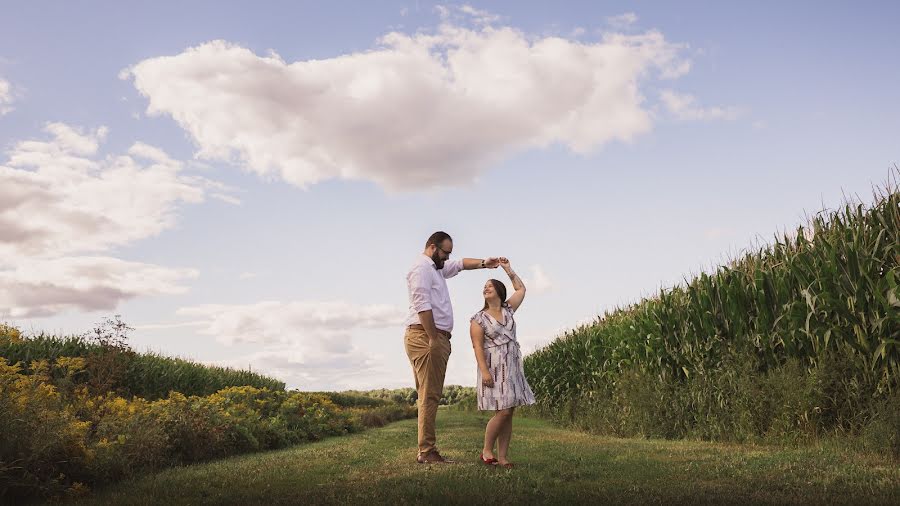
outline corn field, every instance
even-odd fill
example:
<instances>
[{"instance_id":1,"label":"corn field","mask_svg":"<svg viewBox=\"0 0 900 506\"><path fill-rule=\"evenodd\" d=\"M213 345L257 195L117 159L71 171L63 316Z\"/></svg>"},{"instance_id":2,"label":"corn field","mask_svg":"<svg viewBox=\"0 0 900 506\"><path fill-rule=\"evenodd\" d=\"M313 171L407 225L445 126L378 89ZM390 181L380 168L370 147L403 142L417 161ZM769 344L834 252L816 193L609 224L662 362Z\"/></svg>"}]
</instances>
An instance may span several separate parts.
<instances>
[{"instance_id":1,"label":"corn field","mask_svg":"<svg viewBox=\"0 0 900 506\"><path fill-rule=\"evenodd\" d=\"M541 405L552 413L573 409L570 400L599 396L600 402L613 403L623 398L602 394L614 390L626 372L638 374L646 382L660 386L685 384L732 367L736 356L751 364L751 373L766 376L792 361L811 374L828 361L842 363L839 381L856 389L855 405L840 408L848 411L897 393L900 382L900 199L895 182L874 190L874 204L845 203L840 209L820 212L792 234L775 235L775 242L728 263L711 274L703 273L683 285L659 291L659 295L607 313L590 324L572 330L525 358L526 373Z\"/></svg>"},{"instance_id":2,"label":"corn field","mask_svg":"<svg viewBox=\"0 0 900 506\"><path fill-rule=\"evenodd\" d=\"M82 357L88 360L84 381L98 382L97 391L116 391L123 395L135 395L149 400L166 398L171 390L188 395L207 396L227 387L240 386L250 386L278 391L285 389L284 382L248 371L200 364L177 358L167 357L152 353L135 353L127 349L114 349L89 342L80 336L61 337L43 334L28 338L4 339L0 334L0 357L5 357L10 364L20 363L27 364L37 360L55 361L60 357Z\"/></svg>"}]
</instances>

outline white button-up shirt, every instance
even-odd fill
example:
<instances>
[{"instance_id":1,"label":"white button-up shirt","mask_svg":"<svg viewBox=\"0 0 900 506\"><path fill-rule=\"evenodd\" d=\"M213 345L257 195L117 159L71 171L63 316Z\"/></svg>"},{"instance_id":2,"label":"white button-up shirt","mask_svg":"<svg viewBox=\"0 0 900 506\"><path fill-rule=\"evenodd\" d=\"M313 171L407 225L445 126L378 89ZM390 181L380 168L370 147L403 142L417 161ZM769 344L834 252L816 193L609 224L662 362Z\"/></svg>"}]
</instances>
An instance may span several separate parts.
<instances>
[{"instance_id":1,"label":"white button-up shirt","mask_svg":"<svg viewBox=\"0 0 900 506\"><path fill-rule=\"evenodd\" d=\"M463 259L447 260L441 270L436 270L434 261L428 256L421 254L414 263L407 275L407 279L409 299L409 314L404 326L422 323L417 314L422 311L432 310L435 324L438 329L451 332L453 328L453 315L448 288L445 280L455 276L463 267Z\"/></svg>"}]
</instances>

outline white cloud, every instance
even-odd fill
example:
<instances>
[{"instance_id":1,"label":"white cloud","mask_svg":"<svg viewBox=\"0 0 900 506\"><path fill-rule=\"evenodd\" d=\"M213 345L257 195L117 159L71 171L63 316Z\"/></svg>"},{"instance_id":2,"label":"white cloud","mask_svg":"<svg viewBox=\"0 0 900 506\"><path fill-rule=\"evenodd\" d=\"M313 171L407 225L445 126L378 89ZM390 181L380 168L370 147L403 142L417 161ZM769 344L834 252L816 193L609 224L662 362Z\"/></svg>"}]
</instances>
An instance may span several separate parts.
<instances>
[{"instance_id":1,"label":"white cloud","mask_svg":"<svg viewBox=\"0 0 900 506\"><path fill-rule=\"evenodd\" d=\"M530 267L531 275L523 280L529 293L537 295L550 292L555 290L555 284L547 274L541 265L535 264Z\"/></svg>"},{"instance_id":2,"label":"white cloud","mask_svg":"<svg viewBox=\"0 0 900 506\"><path fill-rule=\"evenodd\" d=\"M0 266L26 256L52 258L74 253L106 251L111 248L156 235L175 224L177 205L182 202L195 203L203 201L205 187L225 191L221 185L203 178L178 174L181 164L172 160L160 150L142 143L135 144L129 151L133 155L151 159L157 162L145 167L128 155L110 156L100 160L94 157L106 132L104 127L85 133L60 123L51 123L45 129L55 137L50 141L21 141L10 151L7 165L0 165L0 224Z\"/></svg>"},{"instance_id":3,"label":"white cloud","mask_svg":"<svg viewBox=\"0 0 900 506\"><path fill-rule=\"evenodd\" d=\"M621 30L627 28L636 23L638 19L637 15L633 12L628 12L620 15L608 17L606 19L608 25L613 28Z\"/></svg>"},{"instance_id":4,"label":"white cloud","mask_svg":"<svg viewBox=\"0 0 900 506\"><path fill-rule=\"evenodd\" d=\"M689 70L689 62L679 57L683 46L668 42L661 33L653 31L638 35L604 34L601 42L587 43L553 36L536 37L507 26L464 28L445 21L434 33L388 33L371 50L319 60L287 62L273 52L264 57L225 41L210 41L173 56L149 58L122 72L148 100L148 115L170 115L193 139L198 147L197 158L233 162L265 178L278 177L301 188L328 179L369 180L391 191L467 185L497 161L517 151L559 143L578 153L588 153L612 141L628 142L652 129L652 116L646 108L639 84L654 76L676 78Z\"/></svg>"},{"instance_id":5,"label":"white cloud","mask_svg":"<svg viewBox=\"0 0 900 506\"><path fill-rule=\"evenodd\" d=\"M220 364L243 368L252 363L254 370L282 379L290 385L302 385L307 389L314 384L331 389L359 381L354 375L364 374L379 365L372 354L355 345L353 336L361 330L399 327L406 315L406 309L382 304L356 305L344 302L264 301L245 305L218 305L212 304L181 308L176 314L192 318L190 325L198 325L197 334L213 336L221 343L228 345L250 343L262 346L259 352Z\"/></svg>"},{"instance_id":6,"label":"white cloud","mask_svg":"<svg viewBox=\"0 0 900 506\"><path fill-rule=\"evenodd\" d=\"M0 78L0 117L14 110L11 104L15 101L13 99L11 85L7 80Z\"/></svg>"},{"instance_id":7,"label":"white cloud","mask_svg":"<svg viewBox=\"0 0 900 506\"><path fill-rule=\"evenodd\" d=\"M206 321L193 321L191 322L168 323L154 324L136 324L132 326L137 330L153 330L164 329L183 328L197 326L202 326L206 325Z\"/></svg>"},{"instance_id":8,"label":"white cloud","mask_svg":"<svg viewBox=\"0 0 900 506\"><path fill-rule=\"evenodd\" d=\"M401 325L406 315L406 309L383 304L355 305L344 302L262 301L257 303L242 305L230 305L208 304L179 309L176 314L198 318L207 324L201 329L197 333L214 336L223 344L247 343L270 344L292 344L305 343L311 346L326 349L336 348L331 341L343 341L349 339L351 331L358 328L375 329Z\"/></svg>"},{"instance_id":9,"label":"white cloud","mask_svg":"<svg viewBox=\"0 0 900 506\"><path fill-rule=\"evenodd\" d=\"M49 123L44 130L53 137L48 141L23 141L13 145L5 165L0 165L0 306L0 315L26 317L51 315L70 308L84 310L113 309L118 302L137 296L180 292L184 290L183 281L196 276L196 270L176 269L96 255L114 248L156 235L175 224L178 204L202 202L207 189L227 193L228 187L203 178L179 174L183 164L173 160L160 149L139 142L134 144L127 155L96 156L108 132L104 126L87 132L62 123ZM147 167L131 156L151 161Z\"/></svg>"},{"instance_id":10,"label":"white cloud","mask_svg":"<svg viewBox=\"0 0 900 506\"><path fill-rule=\"evenodd\" d=\"M141 295L180 293L186 290L179 282L198 276L197 272L190 269L173 269L142 263L125 261L108 257L66 257L46 260L19 259L14 267L0 268L0 318L22 318L50 316L68 309L74 309L86 311L113 310L119 302Z\"/></svg>"},{"instance_id":11,"label":"white cloud","mask_svg":"<svg viewBox=\"0 0 900 506\"><path fill-rule=\"evenodd\" d=\"M439 17L443 20L449 19L451 15L451 9L445 6L439 4L434 6L434 11L438 13Z\"/></svg>"},{"instance_id":12,"label":"white cloud","mask_svg":"<svg viewBox=\"0 0 900 506\"><path fill-rule=\"evenodd\" d=\"M129 155L141 158L155 162L163 166L178 169L182 168L183 164L179 161L173 160L162 149L141 142L137 142L129 148L128 153Z\"/></svg>"},{"instance_id":13,"label":"white cloud","mask_svg":"<svg viewBox=\"0 0 900 506\"><path fill-rule=\"evenodd\" d=\"M459 12L466 16L470 17L473 22L480 24L490 24L500 20L500 16L491 13L485 10L477 9L467 4L458 7Z\"/></svg>"},{"instance_id":14,"label":"white cloud","mask_svg":"<svg viewBox=\"0 0 900 506\"><path fill-rule=\"evenodd\" d=\"M738 118L743 112L741 108L733 106L723 107L714 107L704 108L696 105L696 98L689 94L682 94L669 90L664 90L659 94L662 102L670 113L672 113L677 119L689 121L698 120L733 120Z\"/></svg>"},{"instance_id":15,"label":"white cloud","mask_svg":"<svg viewBox=\"0 0 900 506\"><path fill-rule=\"evenodd\" d=\"M220 360L210 364L241 369L250 369L255 372L284 381L288 388L299 388L303 390L324 390L335 391L354 388L359 388L360 384L378 384L373 376L382 371L383 362L380 358L355 347L351 347L340 353L324 353L311 351L301 346L275 346L239 358Z\"/></svg>"}]
</instances>

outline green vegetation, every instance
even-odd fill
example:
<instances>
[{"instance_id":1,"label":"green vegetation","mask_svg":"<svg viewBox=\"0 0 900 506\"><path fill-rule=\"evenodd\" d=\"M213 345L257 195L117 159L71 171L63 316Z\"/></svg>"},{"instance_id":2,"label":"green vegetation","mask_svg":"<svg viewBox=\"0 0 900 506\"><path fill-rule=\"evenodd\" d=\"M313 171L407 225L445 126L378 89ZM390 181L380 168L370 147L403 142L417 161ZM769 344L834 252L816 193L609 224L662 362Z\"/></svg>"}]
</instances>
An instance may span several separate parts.
<instances>
[{"instance_id":1,"label":"green vegetation","mask_svg":"<svg viewBox=\"0 0 900 506\"><path fill-rule=\"evenodd\" d=\"M0 502L24 498L86 495L89 489L132 477L130 482L104 489L94 500L103 503L213 503L480 502L484 501L670 503L897 503L900 492L900 246L900 193L889 185L869 208L859 204L815 215L808 224L769 245L644 301L606 314L592 324L579 327L525 359L526 373L540 403L519 413L540 415L583 430L617 436L680 438L686 441L626 440L567 431L536 419L517 417L512 457L523 465L511 471L486 468L476 461L487 414L473 412L475 393L471 387L446 386L438 421L441 452L464 462L450 467L414 465L415 421L405 421L371 433L147 475L164 468L308 442L416 416L414 389L308 393L284 390L284 383L249 372L203 366L182 360L134 353L125 343L126 325L117 319L104 321L91 335L61 338L51 336L23 337L18 329L0 324Z\"/></svg>"},{"instance_id":2,"label":"green vegetation","mask_svg":"<svg viewBox=\"0 0 900 506\"><path fill-rule=\"evenodd\" d=\"M364 391L352 390L338 393L322 392L338 404L345 405L341 402L352 402L338 400L344 396L360 399L364 398L381 400L404 404L415 404L418 394L414 388L382 389ZM445 385L439 405L451 405L465 409L475 409L476 395L475 388L457 385ZM371 402L359 400L355 402Z\"/></svg>"},{"instance_id":3,"label":"green vegetation","mask_svg":"<svg viewBox=\"0 0 900 506\"><path fill-rule=\"evenodd\" d=\"M84 341L47 338L24 339L18 330L5 325L0 328L0 347L20 354L52 357L12 363L0 355L0 502L80 493L90 487L170 466L189 464L249 452L286 447L335 435L343 435L416 415L415 407L385 401L349 406L337 405L326 395L293 391L275 390L247 385L226 387L208 395L185 394L174 389L181 385L190 385L189 389L203 391L210 383L203 383L221 370L207 371L200 365L184 368L180 363L148 360L130 351L122 338L110 339L86 347ZM195 373L188 378L170 373L152 384L158 392L167 392L163 398L147 399L135 394L133 364L161 363L160 373L186 371ZM243 377L255 380L262 377L226 374L212 381L239 381Z\"/></svg>"},{"instance_id":4,"label":"green vegetation","mask_svg":"<svg viewBox=\"0 0 900 506\"><path fill-rule=\"evenodd\" d=\"M438 413L438 443L443 454L458 460L455 465L415 465L416 420L401 421L380 429L271 452L229 458L210 463L170 469L100 489L76 504L191 504L563 504L895 504L900 496L900 469L877 455L853 453L825 445L796 449L688 441L620 439L564 430L537 419L516 418L510 455L518 468L509 470L487 467L477 461L487 414L443 410Z\"/></svg>"},{"instance_id":5,"label":"green vegetation","mask_svg":"<svg viewBox=\"0 0 900 506\"><path fill-rule=\"evenodd\" d=\"M685 285L662 291L657 296L609 313L592 324L575 329L525 359L526 373L539 401L538 412L579 427L621 436L640 435L671 438L692 437L717 440L756 441L810 440L824 435L861 436L861 445L900 455L900 199L895 184L876 192L872 207L847 204L840 210L816 214L808 225L709 274L703 273Z\"/></svg>"},{"instance_id":6,"label":"green vegetation","mask_svg":"<svg viewBox=\"0 0 900 506\"><path fill-rule=\"evenodd\" d=\"M235 386L251 386L273 390L284 390L285 386L283 382L248 371L204 365L177 358L172 358L150 353L136 353L129 349L126 343L128 327L117 316L115 320L108 319L100 324L90 334L62 337L42 334L31 337L24 337L16 330L7 326L0 326L0 357L5 357L10 364L21 362L28 373L28 363L40 360L54 361L59 357L85 357L85 381L94 392L115 392L123 396L138 396L147 399L162 399L167 397L170 391L176 391L188 395L210 395L224 388Z\"/></svg>"}]
</instances>

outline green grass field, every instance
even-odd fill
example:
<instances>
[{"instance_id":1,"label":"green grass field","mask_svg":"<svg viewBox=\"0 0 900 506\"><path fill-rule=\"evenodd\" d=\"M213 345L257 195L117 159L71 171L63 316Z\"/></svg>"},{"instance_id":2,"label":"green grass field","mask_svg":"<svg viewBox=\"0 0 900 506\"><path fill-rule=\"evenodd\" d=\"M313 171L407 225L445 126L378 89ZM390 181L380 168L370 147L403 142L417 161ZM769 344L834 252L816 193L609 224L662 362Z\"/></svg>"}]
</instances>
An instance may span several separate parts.
<instances>
[{"instance_id":1,"label":"green grass field","mask_svg":"<svg viewBox=\"0 0 900 506\"><path fill-rule=\"evenodd\" d=\"M516 418L510 457L519 466L512 470L485 467L477 460L486 415L441 409L438 416L438 445L444 455L459 460L455 465L421 465L415 463L416 421L404 420L382 428L287 449L230 458L206 464L172 469L98 490L77 504L456 504L478 505L495 503L608 504L900 504L900 466L884 458L845 451L824 445L792 449L702 442L607 438L563 429L538 419Z\"/></svg>"}]
</instances>

